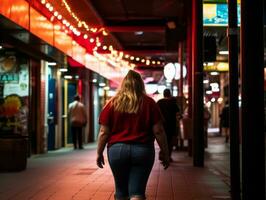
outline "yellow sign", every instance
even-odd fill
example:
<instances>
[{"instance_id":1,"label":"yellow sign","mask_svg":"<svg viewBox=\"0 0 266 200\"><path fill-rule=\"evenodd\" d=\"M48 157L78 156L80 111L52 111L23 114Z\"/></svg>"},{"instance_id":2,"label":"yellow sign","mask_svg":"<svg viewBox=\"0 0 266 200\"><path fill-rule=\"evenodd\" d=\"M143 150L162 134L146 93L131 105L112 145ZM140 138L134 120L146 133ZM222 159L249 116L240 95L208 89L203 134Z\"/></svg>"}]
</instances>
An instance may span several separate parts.
<instances>
[{"instance_id":1,"label":"yellow sign","mask_svg":"<svg viewBox=\"0 0 266 200\"><path fill-rule=\"evenodd\" d=\"M229 71L229 66L227 62L218 62L216 63L212 64L214 65L204 65L204 71L212 71L225 72Z\"/></svg>"}]
</instances>

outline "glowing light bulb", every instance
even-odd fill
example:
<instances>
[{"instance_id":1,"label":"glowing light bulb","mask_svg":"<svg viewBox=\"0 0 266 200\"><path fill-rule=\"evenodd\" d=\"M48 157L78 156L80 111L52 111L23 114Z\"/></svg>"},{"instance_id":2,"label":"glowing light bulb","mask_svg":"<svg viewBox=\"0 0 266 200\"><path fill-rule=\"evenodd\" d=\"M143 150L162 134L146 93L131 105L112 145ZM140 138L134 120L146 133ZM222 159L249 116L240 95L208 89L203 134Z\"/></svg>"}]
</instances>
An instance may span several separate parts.
<instances>
[{"instance_id":1,"label":"glowing light bulb","mask_svg":"<svg viewBox=\"0 0 266 200\"><path fill-rule=\"evenodd\" d=\"M46 5L45 5L47 9L49 9L51 5L49 4L51 3L46 3Z\"/></svg>"},{"instance_id":2,"label":"glowing light bulb","mask_svg":"<svg viewBox=\"0 0 266 200\"><path fill-rule=\"evenodd\" d=\"M88 38L88 35L86 34L84 34L83 38L86 39Z\"/></svg>"}]
</instances>

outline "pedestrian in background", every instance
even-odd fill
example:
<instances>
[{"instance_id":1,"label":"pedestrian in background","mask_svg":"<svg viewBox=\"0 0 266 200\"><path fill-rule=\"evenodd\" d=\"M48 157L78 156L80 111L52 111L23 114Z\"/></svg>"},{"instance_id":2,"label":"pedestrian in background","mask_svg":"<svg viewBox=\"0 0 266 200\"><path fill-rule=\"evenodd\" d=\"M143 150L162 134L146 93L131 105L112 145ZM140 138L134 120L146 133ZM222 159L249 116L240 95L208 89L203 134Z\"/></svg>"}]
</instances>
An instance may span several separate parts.
<instances>
[{"instance_id":1,"label":"pedestrian in background","mask_svg":"<svg viewBox=\"0 0 266 200\"><path fill-rule=\"evenodd\" d=\"M209 120L211 119L211 115L210 111L209 111L207 106L205 104L204 107L204 118L203 116L204 124L204 145L207 149L208 145L208 132Z\"/></svg>"},{"instance_id":2,"label":"pedestrian in background","mask_svg":"<svg viewBox=\"0 0 266 200\"><path fill-rule=\"evenodd\" d=\"M228 143L229 139L229 104L228 99L225 103L225 104L221 112L220 116L220 120L222 131L222 133L225 137L225 142Z\"/></svg>"},{"instance_id":3,"label":"pedestrian in background","mask_svg":"<svg viewBox=\"0 0 266 200\"><path fill-rule=\"evenodd\" d=\"M154 141L156 139L163 153L162 163L165 169L169 166L169 157L166 138L161 121L161 115L159 109L154 100L146 95L145 90L144 83L140 75L136 71L130 70L123 80L119 91L107 104L102 111L99 119L100 127L97 152L97 160L96 160L98 167L102 168L105 163L103 153L106 143L108 159L115 181L115 200L125 200L129 199L134 200L142 200L146 199L145 195L146 185L154 163L155 154Z\"/></svg>"},{"instance_id":4,"label":"pedestrian in background","mask_svg":"<svg viewBox=\"0 0 266 200\"><path fill-rule=\"evenodd\" d=\"M164 97L164 98L159 100L157 103L163 116L163 126L166 133L167 139L168 149L170 160L171 161L173 161L171 157L172 150L173 148L173 143L177 136L177 115L180 111L175 98L173 97L172 97L170 89L165 89L163 93Z\"/></svg>"},{"instance_id":5,"label":"pedestrian in background","mask_svg":"<svg viewBox=\"0 0 266 200\"><path fill-rule=\"evenodd\" d=\"M73 102L69 104L69 119L71 128L72 138L74 149L80 148L78 149L83 149L82 140L82 130L84 126L86 126L87 121L87 117L85 108L84 104L80 102L80 96L78 95L76 95Z\"/></svg>"}]
</instances>

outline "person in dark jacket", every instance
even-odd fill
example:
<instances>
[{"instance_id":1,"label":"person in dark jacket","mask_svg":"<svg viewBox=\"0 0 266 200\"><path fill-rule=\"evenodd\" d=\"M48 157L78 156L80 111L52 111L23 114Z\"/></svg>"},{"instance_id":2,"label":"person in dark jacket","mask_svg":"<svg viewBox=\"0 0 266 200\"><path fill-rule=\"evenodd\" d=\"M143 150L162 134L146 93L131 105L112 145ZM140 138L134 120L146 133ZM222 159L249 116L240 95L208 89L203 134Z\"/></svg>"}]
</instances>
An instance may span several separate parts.
<instances>
[{"instance_id":1,"label":"person in dark jacket","mask_svg":"<svg viewBox=\"0 0 266 200\"><path fill-rule=\"evenodd\" d=\"M220 125L222 129L222 133L225 135L225 142L228 143L229 139L229 105L228 101L226 101L224 106L220 115L220 123L221 123Z\"/></svg>"},{"instance_id":2,"label":"person in dark jacket","mask_svg":"<svg viewBox=\"0 0 266 200\"><path fill-rule=\"evenodd\" d=\"M165 89L163 94L164 96L164 98L159 100L157 103L159 106L161 113L163 117L163 125L166 133L168 146L168 150L170 158L170 161L172 161L171 156L172 151L173 147L173 140L177 133L176 126L177 128L177 115L179 111L179 107L177 105L176 99L173 97L172 97L170 89Z\"/></svg>"}]
</instances>

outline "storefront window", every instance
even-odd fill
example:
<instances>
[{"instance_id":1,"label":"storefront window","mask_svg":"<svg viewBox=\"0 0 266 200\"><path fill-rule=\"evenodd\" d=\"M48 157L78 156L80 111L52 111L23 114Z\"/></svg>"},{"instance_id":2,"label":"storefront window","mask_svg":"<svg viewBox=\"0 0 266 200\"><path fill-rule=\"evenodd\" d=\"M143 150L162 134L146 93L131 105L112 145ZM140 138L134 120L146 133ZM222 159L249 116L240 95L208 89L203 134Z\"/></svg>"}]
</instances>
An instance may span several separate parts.
<instances>
[{"instance_id":1,"label":"storefront window","mask_svg":"<svg viewBox=\"0 0 266 200\"><path fill-rule=\"evenodd\" d=\"M22 55L12 51L7 51L1 50L0 55L0 135L14 134L18 134L24 136L28 136L28 114L29 106L28 108L29 94L29 67L28 58Z\"/></svg>"}]
</instances>

